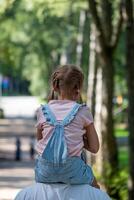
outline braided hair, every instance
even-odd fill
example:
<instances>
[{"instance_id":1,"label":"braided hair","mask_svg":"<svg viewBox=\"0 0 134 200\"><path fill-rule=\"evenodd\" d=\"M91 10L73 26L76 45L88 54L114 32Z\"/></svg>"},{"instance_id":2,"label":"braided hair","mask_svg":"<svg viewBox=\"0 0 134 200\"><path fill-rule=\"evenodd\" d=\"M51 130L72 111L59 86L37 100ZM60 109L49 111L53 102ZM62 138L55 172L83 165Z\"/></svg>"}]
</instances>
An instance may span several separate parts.
<instances>
[{"instance_id":1,"label":"braided hair","mask_svg":"<svg viewBox=\"0 0 134 200\"><path fill-rule=\"evenodd\" d=\"M51 84L52 86L50 95L48 99L48 100L52 100L57 99L57 98L56 94L60 95L62 91L63 94L70 99L72 99L74 95L79 95L79 101L83 100L82 99L80 94L80 90L81 90L83 84L84 76L80 68L74 65L68 64L62 66L58 66L56 70L54 72L51 77Z\"/></svg>"}]
</instances>

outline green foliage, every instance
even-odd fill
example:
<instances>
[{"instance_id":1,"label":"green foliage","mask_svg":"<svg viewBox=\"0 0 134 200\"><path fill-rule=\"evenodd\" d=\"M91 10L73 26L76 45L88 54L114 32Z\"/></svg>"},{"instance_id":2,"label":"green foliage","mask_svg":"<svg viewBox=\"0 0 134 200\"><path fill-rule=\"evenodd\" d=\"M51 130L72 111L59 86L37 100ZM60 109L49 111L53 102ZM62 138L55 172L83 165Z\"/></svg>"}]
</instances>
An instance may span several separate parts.
<instances>
[{"instance_id":1,"label":"green foliage","mask_svg":"<svg viewBox=\"0 0 134 200\"><path fill-rule=\"evenodd\" d=\"M49 88L48 83L49 83L50 75L56 65L59 64L62 52L66 52L70 63L76 63L76 54L77 38L79 22L79 16L81 9L88 10L88 2L79 0L77 1L65 1L45 0L47 1L39 0L34 0L30 1L26 0L9 0L9 1L0 1L0 45L0 70L2 74L9 75L20 78L26 79L30 81L30 89L31 93L37 95L47 93ZM122 93L125 94L126 90L125 82L122 77L124 76L124 56L123 58L124 45L123 41L125 36L123 33L122 38L115 56L115 61L117 72L115 77L116 87L116 94ZM84 87L86 92L87 83L89 48L89 42L90 20L88 15L84 30L84 35L82 59L81 65L85 75L85 80ZM113 18L113 24L115 19L115 25L118 18L118 1L116 1L112 4L114 9Z\"/></svg>"},{"instance_id":2,"label":"green foliage","mask_svg":"<svg viewBox=\"0 0 134 200\"><path fill-rule=\"evenodd\" d=\"M86 7L87 3L83 3L80 1L76 2L68 1L62 2L50 0L51 1L34 0L30 1L26 0L22 0L18 1L14 0L15 1L1 2L0 14L1 12L0 22L1 20L0 39L1 44L0 49L0 70L2 74L8 75L29 80L31 84L30 89L31 93L37 95L47 93L48 89L48 85L51 73L56 65L59 64L60 58L63 51L67 51L70 56L70 60L75 61L75 56L77 37L79 15L79 11L82 7Z\"/></svg>"},{"instance_id":3,"label":"green foliage","mask_svg":"<svg viewBox=\"0 0 134 200\"><path fill-rule=\"evenodd\" d=\"M119 167L118 174L116 170L115 169L115 173L111 175L111 172L113 172L113 170L111 170L109 163L107 161L103 161L105 162L105 174L103 177L101 173L101 176L95 169L95 175L96 175L98 182L99 180L100 185L108 185L108 188L110 188L108 193L109 193L110 196L114 196L113 195L116 191L117 190L119 191L119 195L121 200L127 200L128 198L128 190L127 186L128 182L128 147L119 147L118 149L119 163ZM116 199L112 198L112 200L117 200L117 197ZM107 177L111 177L112 178L105 178Z\"/></svg>"},{"instance_id":4,"label":"green foliage","mask_svg":"<svg viewBox=\"0 0 134 200\"><path fill-rule=\"evenodd\" d=\"M122 200L127 200L128 194L127 185L128 175L128 171L124 169L125 170L120 170L118 175L114 177L113 177L112 181L109 182L109 183L113 189L112 193L111 194L111 195L115 193L115 189L116 191L118 188L120 197Z\"/></svg>"},{"instance_id":5,"label":"green foliage","mask_svg":"<svg viewBox=\"0 0 134 200\"><path fill-rule=\"evenodd\" d=\"M115 168L115 172L113 175L113 168L111 171L111 168L108 162L105 161L105 175L102 177L103 176L99 177L98 178L98 179L102 185L107 185L109 195L110 195L111 198L112 196L112 200L117 200L117 197L114 198L114 193L115 195L117 190L119 193L119 198L122 200L127 200L128 194L127 184L128 178L128 168L124 167L126 168L120 168L120 171L119 169L117 173L117 171ZM112 178L109 178L110 177Z\"/></svg>"}]
</instances>

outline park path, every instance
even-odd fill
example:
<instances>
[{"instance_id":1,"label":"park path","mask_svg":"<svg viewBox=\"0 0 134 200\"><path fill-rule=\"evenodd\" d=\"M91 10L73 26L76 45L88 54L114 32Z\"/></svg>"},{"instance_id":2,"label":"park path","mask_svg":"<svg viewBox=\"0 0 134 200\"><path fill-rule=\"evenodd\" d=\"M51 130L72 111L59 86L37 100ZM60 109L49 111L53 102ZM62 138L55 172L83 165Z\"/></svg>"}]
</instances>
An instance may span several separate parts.
<instances>
[{"instance_id":1,"label":"park path","mask_svg":"<svg viewBox=\"0 0 134 200\"><path fill-rule=\"evenodd\" d=\"M23 188L30 185L34 182L34 160L31 159L30 154L30 150L31 136L35 135L35 122L34 118L36 109L39 105L37 98L33 97L3 97L0 102L1 103L0 107L4 108L5 119L0 119L0 200L13 200L18 192ZM21 142L21 161L15 161L16 143L16 138L19 138Z\"/></svg>"},{"instance_id":2,"label":"park path","mask_svg":"<svg viewBox=\"0 0 134 200\"><path fill-rule=\"evenodd\" d=\"M34 181L34 162L30 157L29 148L30 150L30 139L31 135L35 135L35 130L34 125L35 123L33 119L2 119L4 120L0 120L0 200L10 200L14 199L19 190L33 183ZM21 142L21 161L15 161L16 143L16 137L19 137Z\"/></svg>"},{"instance_id":3,"label":"park path","mask_svg":"<svg viewBox=\"0 0 134 200\"><path fill-rule=\"evenodd\" d=\"M35 123L33 119L2 119L4 120L0 120L0 200L10 200L14 199L19 190L33 183L34 181L34 162L30 157L30 137L35 134L35 130L34 125ZM15 161L16 143L16 137L19 137L21 142L21 161Z\"/></svg>"}]
</instances>

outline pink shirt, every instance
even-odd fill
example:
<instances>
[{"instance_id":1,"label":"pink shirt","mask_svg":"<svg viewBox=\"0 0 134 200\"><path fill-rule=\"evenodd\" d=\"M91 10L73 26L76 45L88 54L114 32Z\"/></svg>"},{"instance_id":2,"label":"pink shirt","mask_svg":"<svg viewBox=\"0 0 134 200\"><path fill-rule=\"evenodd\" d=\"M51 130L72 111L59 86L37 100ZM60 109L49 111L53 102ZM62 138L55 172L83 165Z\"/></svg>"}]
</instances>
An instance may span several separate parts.
<instances>
[{"instance_id":1,"label":"pink shirt","mask_svg":"<svg viewBox=\"0 0 134 200\"><path fill-rule=\"evenodd\" d=\"M83 135L84 135L86 131L84 128L92 123L93 123L93 118L91 113L88 107L86 106L84 106L80 108L74 119L70 124L64 127L64 132L67 145L68 151L69 156L80 156L84 145L83 140ZM44 149L46 146L48 141L52 134L53 130L53 126L49 125L46 121L45 117L43 114L42 109L40 106L37 110L37 122L36 127L42 130L42 134L43 138L37 142L36 147L37 152L40 154L42 154ZM52 100L48 102L50 108L54 114L57 120L58 121L62 121L72 109L76 102L75 101L67 100Z\"/></svg>"}]
</instances>

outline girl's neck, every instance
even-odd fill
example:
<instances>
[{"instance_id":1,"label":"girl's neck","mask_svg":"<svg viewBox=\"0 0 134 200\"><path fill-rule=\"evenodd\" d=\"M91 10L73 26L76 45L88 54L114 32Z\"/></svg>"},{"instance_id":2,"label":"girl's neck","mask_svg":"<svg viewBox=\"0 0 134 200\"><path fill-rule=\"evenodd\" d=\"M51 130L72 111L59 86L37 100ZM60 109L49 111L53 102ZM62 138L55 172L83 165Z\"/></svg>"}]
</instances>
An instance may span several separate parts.
<instances>
[{"instance_id":1,"label":"girl's neck","mask_svg":"<svg viewBox=\"0 0 134 200\"><path fill-rule=\"evenodd\" d=\"M58 100L66 100L73 101L77 101L77 100L70 98L69 98L65 96L59 95L58 98Z\"/></svg>"},{"instance_id":2,"label":"girl's neck","mask_svg":"<svg viewBox=\"0 0 134 200\"><path fill-rule=\"evenodd\" d=\"M75 100L69 98L63 97L65 98L61 97L58 97L58 100L67 100L73 101Z\"/></svg>"}]
</instances>

